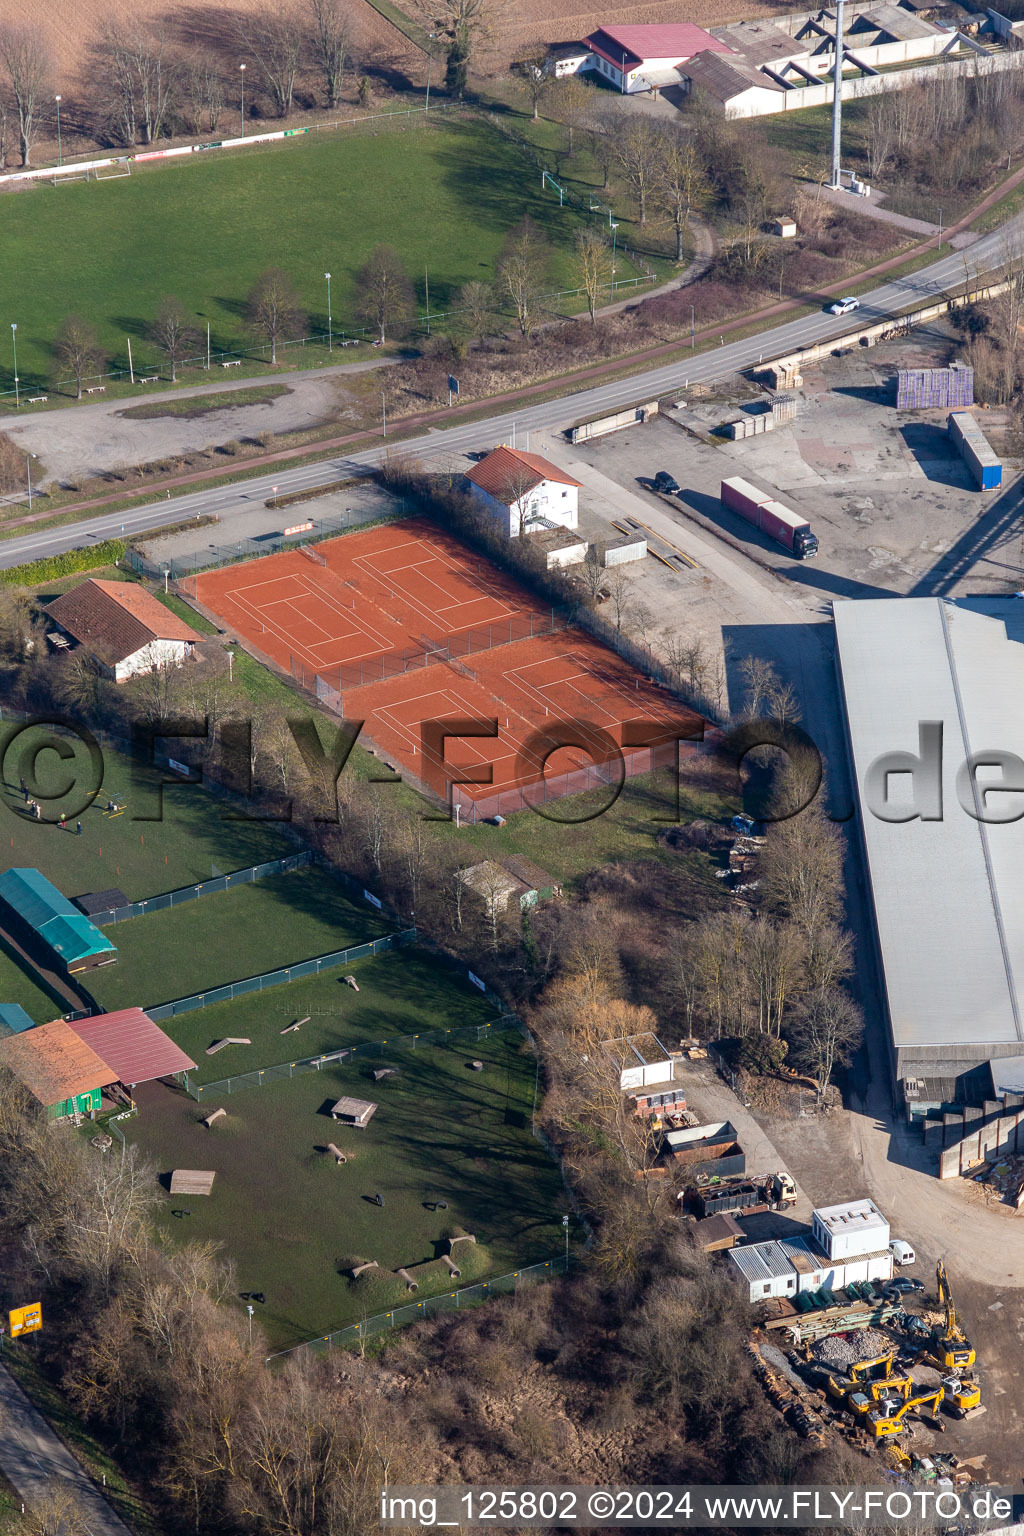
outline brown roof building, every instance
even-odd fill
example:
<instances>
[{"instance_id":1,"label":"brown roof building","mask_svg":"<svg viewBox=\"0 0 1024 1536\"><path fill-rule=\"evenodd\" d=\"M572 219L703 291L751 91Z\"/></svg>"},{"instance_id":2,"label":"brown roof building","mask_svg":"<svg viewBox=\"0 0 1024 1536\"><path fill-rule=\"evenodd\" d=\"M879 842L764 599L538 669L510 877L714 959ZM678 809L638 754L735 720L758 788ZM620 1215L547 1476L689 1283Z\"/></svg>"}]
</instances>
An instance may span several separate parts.
<instances>
[{"instance_id":1,"label":"brown roof building","mask_svg":"<svg viewBox=\"0 0 1024 1536\"><path fill-rule=\"evenodd\" d=\"M74 1021L71 1029L117 1074L117 1080L130 1089L138 1084L196 1069L196 1064L141 1008L134 1007Z\"/></svg>"},{"instance_id":2,"label":"brown roof building","mask_svg":"<svg viewBox=\"0 0 1024 1536\"><path fill-rule=\"evenodd\" d=\"M50 603L45 611L55 624L93 655L103 672L117 681L167 665L178 665L191 653L201 636L143 587L133 584L91 578Z\"/></svg>"},{"instance_id":3,"label":"brown roof building","mask_svg":"<svg viewBox=\"0 0 1024 1536\"><path fill-rule=\"evenodd\" d=\"M117 1081L117 1075L85 1041L64 1020L57 1020L0 1040L0 1065L7 1067L42 1104L56 1114L70 1114L75 1100L94 1094Z\"/></svg>"}]
</instances>

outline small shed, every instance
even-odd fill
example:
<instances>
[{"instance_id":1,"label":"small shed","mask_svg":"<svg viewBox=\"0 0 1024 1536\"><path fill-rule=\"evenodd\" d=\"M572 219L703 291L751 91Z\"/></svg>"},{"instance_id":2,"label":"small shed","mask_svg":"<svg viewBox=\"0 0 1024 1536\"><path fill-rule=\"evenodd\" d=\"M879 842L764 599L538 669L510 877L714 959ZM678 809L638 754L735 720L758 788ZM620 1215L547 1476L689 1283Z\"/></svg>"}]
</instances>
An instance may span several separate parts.
<instances>
[{"instance_id":1,"label":"small shed","mask_svg":"<svg viewBox=\"0 0 1024 1536\"><path fill-rule=\"evenodd\" d=\"M35 1028L35 1023L23 1007L17 1004L0 1004L0 1037L16 1034Z\"/></svg>"},{"instance_id":2,"label":"small shed","mask_svg":"<svg viewBox=\"0 0 1024 1536\"><path fill-rule=\"evenodd\" d=\"M357 1128L365 1128L376 1111L378 1107L376 1103L351 1097L342 1097L331 1107L331 1115L334 1119L343 1120Z\"/></svg>"},{"instance_id":3,"label":"small shed","mask_svg":"<svg viewBox=\"0 0 1024 1536\"><path fill-rule=\"evenodd\" d=\"M172 1077L196 1068L196 1063L140 1008L135 1007L74 1021L70 1027L116 1072L118 1081L129 1091L139 1084L165 1077Z\"/></svg>"},{"instance_id":4,"label":"small shed","mask_svg":"<svg viewBox=\"0 0 1024 1536\"><path fill-rule=\"evenodd\" d=\"M459 871L457 878L459 883L482 900L488 917L492 918L498 913L505 912L513 901L518 902L524 890L524 885L496 860L486 860Z\"/></svg>"},{"instance_id":5,"label":"small shed","mask_svg":"<svg viewBox=\"0 0 1024 1536\"><path fill-rule=\"evenodd\" d=\"M648 553L648 545L646 537L638 534L628 534L605 542L599 548L602 567L608 568L645 559Z\"/></svg>"},{"instance_id":6,"label":"small shed","mask_svg":"<svg viewBox=\"0 0 1024 1536\"><path fill-rule=\"evenodd\" d=\"M96 1113L101 1107L101 1090L117 1082L117 1075L83 1039L62 1019L0 1039L0 1065L6 1066L46 1108L51 1118L62 1119Z\"/></svg>"},{"instance_id":7,"label":"small shed","mask_svg":"<svg viewBox=\"0 0 1024 1536\"><path fill-rule=\"evenodd\" d=\"M99 892L87 893L74 898L74 904L88 918L102 917L109 913L130 905L129 898L120 888L110 888Z\"/></svg>"},{"instance_id":8,"label":"small shed","mask_svg":"<svg viewBox=\"0 0 1024 1536\"><path fill-rule=\"evenodd\" d=\"M780 238L786 239L795 238L797 234L797 226L795 221L789 218L778 218L771 224L771 233Z\"/></svg>"},{"instance_id":9,"label":"small shed","mask_svg":"<svg viewBox=\"0 0 1024 1536\"><path fill-rule=\"evenodd\" d=\"M553 899L561 894L562 886L553 876L531 860L521 855L512 855L501 859L501 866L517 881L525 888L520 897L520 906L524 908L534 905L539 901Z\"/></svg>"},{"instance_id":10,"label":"small shed","mask_svg":"<svg viewBox=\"0 0 1024 1536\"><path fill-rule=\"evenodd\" d=\"M55 887L39 870L31 868L10 868L0 875L0 899L35 947L44 946L52 964L64 972L75 973L98 965L116 962L117 947Z\"/></svg>"},{"instance_id":11,"label":"small shed","mask_svg":"<svg viewBox=\"0 0 1024 1536\"><path fill-rule=\"evenodd\" d=\"M745 1234L738 1221L730 1213L718 1213L710 1216L696 1222L693 1229L695 1239L699 1247L705 1252L714 1252L732 1249Z\"/></svg>"}]
</instances>

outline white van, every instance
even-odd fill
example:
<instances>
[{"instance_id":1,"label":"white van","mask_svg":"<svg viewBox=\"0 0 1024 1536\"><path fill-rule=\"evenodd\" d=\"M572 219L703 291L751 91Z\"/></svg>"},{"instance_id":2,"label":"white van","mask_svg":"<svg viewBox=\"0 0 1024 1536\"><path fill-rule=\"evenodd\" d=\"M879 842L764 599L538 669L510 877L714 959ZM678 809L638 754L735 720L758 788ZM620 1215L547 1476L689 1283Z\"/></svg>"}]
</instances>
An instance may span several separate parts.
<instances>
[{"instance_id":1,"label":"white van","mask_svg":"<svg viewBox=\"0 0 1024 1536\"><path fill-rule=\"evenodd\" d=\"M900 1266L911 1265L916 1262L916 1255L911 1245L904 1240L896 1238L891 1240L888 1246L896 1264Z\"/></svg>"}]
</instances>

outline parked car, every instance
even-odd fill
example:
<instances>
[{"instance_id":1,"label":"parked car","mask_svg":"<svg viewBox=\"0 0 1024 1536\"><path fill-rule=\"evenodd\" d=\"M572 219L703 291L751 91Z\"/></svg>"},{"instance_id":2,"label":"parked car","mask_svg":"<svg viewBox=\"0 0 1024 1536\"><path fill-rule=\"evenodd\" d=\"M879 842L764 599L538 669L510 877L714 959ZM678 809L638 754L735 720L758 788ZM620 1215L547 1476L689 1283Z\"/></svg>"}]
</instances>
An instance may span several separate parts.
<instances>
[{"instance_id":1,"label":"parked car","mask_svg":"<svg viewBox=\"0 0 1024 1536\"><path fill-rule=\"evenodd\" d=\"M911 1265L916 1262L916 1255L911 1245L903 1239L894 1238L889 1242L888 1246L896 1264L900 1266Z\"/></svg>"},{"instance_id":2,"label":"parked car","mask_svg":"<svg viewBox=\"0 0 1024 1536\"><path fill-rule=\"evenodd\" d=\"M827 307L828 313L838 316L849 314L860 308L860 300L855 297L844 297L833 302Z\"/></svg>"},{"instance_id":3,"label":"parked car","mask_svg":"<svg viewBox=\"0 0 1024 1536\"><path fill-rule=\"evenodd\" d=\"M902 1295L914 1292L921 1292L925 1289L921 1280L899 1277L885 1284L882 1292L883 1298L887 1300L896 1300Z\"/></svg>"},{"instance_id":4,"label":"parked car","mask_svg":"<svg viewBox=\"0 0 1024 1536\"><path fill-rule=\"evenodd\" d=\"M654 477L652 484L655 491L667 494L677 494L680 489L678 482L667 471L660 471Z\"/></svg>"}]
</instances>

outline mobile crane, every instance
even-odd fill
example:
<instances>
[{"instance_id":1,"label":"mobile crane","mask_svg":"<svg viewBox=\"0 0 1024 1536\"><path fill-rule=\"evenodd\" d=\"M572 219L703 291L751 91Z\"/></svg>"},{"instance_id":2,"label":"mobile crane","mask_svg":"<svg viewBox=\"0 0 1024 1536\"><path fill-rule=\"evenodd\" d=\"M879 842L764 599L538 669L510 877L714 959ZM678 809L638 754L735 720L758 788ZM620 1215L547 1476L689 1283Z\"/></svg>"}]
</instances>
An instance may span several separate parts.
<instances>
[{"instance_id":1,"label":"mobile crane","mask_svg":"<svg viewBox=\"0 0 1024 1536\"><path fill-rule=\"evenodd\" d=\"M942 1385L921 1391L918 1395L911 1397L895 1412L889 1413L876 1409L869 1412L868 1418L877 1440L900 1433L904 1426L904 1420L911 1411L929 1405L933 1417L937 1416L939 1407L944 1400L945 1390Z\"/></svg>"},{"instance_id":2,"label":"mobile crane","mask_svg":"<svg viewBox=\"0 0 1024 1536\"><path fill-rule=\"evenodd\" d=\"M952 1295L941 1259L936 1266L937 1289L939 1302L945 1313L945 1326L943 1332L936 1328L932 1336L932 1349L937 1362L943 1370L958 1372L967 1370L974 1365L976 1358L975 1350L967 1339L957 1320Z\"/></svg>"}]
</instances>

